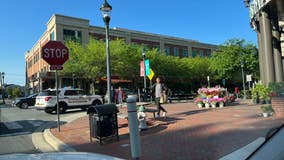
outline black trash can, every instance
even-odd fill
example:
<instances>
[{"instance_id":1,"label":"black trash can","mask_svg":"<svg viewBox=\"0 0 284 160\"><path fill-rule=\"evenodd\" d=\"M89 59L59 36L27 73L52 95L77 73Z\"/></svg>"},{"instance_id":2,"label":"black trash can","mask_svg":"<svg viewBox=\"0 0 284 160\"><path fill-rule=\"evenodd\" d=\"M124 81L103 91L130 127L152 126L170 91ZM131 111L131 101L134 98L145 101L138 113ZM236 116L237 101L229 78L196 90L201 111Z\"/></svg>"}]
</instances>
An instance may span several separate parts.
<instances>
[{"instance_id":1,"label":"black trash can","mask_svg":"<svg viewBox=\"0 0 284 160\"><path fill-rule=\"evenodd\" d=\"M90 135L90 140L92 143L92 138L96 138L100 143L101 145L102 140L107 139L114 138L112 137L117 137L117 140L119 140L118 130L118 126L117 113L119 112L115 104L106 104L104 105L94 105L89 107L87 111L87 114L89 114Z\"/></svg>"}]
</instances>

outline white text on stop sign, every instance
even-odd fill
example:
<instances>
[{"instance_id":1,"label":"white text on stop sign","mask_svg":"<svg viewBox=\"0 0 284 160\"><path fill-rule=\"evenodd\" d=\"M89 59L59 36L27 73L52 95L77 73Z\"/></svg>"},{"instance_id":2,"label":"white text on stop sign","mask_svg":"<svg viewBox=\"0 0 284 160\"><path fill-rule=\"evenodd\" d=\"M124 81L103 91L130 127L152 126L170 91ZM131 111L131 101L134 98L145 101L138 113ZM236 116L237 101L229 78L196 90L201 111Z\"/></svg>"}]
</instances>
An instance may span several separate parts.
<instances>
[{"instance_id":1,"label":"white text on stop sign","mask_svg":"<svg viewBox=\"0 0 284 160\"><path fill-rule=\"evenodd\" d=\"M59 49L49 48L45 48L43 54L44 58L60 58L58 59L64 58L67 54L67 49Z\"/></svg>"}]
</instances>

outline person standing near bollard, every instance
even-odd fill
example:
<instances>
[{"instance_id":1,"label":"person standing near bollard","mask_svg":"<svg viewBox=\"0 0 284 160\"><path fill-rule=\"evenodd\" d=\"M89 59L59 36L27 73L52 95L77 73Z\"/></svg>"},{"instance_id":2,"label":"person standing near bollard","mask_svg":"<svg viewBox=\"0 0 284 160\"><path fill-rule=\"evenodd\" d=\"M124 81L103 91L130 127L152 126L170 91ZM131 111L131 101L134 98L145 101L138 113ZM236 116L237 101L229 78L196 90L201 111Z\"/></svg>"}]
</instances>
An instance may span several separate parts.
<instances>
[{"instance_id":1,"label":"person standing near bollard","mask_svg":"<svg viewBox=\"0 0 284 160\"><path fill-rule=\"evenodd\" d=\"M125 97L124 91L123 91L121 87L119 87L117 92L116 93L115 98L117 101L120 107L122 107L123 100Z\"/></svg>"},{"instance_id":2,"label":"person standing near bollard","mask_svg":"<svg viewBox=\"0 0 284 160\"><path fill-rule=\"evenodd\" d=\"M161 98L163 98L163 94L165 93L166 89L166 87L164 83L161 83L161 81L160 77L158 77L156 78L156 82L152 87L151 85L152 90L155 86L155 101L158 112L157 110L157 115L158 119L160 116L160 110L164 111L163 112L163 117L165 117L167 113L167 112L161 105Z\"/></svg>"}]
</instances>

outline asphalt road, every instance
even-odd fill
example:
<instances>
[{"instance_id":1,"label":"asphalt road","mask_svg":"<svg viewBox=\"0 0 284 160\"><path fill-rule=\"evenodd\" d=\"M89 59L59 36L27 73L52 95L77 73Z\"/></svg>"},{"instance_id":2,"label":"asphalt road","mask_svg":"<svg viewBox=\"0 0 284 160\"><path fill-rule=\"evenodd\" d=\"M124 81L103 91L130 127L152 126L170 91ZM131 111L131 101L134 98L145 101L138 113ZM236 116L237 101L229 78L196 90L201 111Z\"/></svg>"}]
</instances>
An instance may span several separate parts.
<instances>
[{"instance_id":1,"label":"asphalt road","mask_svg":"<svg viewBox=\"0 0 284 160\"><path fill-rule=\"evenodd\" d=\"M31 107L28 109L21 109L16 107L12 107L8 104L0 105L0 121L0 154L19 153L37 153L39 152L35 147L32 141L32 134L36 132L38 128L48 123L53 122L57 122L57 114L48 114L42 111L39 111ZM61 115L60 114L60 118L68 117L84 112L79 110L73 110Z\"/></svg>"}]
</instances>

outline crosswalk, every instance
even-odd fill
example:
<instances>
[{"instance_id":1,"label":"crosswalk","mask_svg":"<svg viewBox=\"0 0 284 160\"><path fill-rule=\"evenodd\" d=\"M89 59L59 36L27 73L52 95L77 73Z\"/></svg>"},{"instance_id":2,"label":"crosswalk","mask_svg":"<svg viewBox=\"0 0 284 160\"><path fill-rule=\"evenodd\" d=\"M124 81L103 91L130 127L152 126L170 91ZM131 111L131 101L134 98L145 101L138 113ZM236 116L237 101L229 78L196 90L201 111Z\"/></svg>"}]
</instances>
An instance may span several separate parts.
<instances>
[{"instance_id":1,"label":"crosswalk","mask_svg":"<svg viewBox=\"0 0 284 160\"><path fill-rule=\"evenodd\" d=\"M4 122L5 127L10 130L21 129L25 128L24 127L18 123L16 122Z\"/></svg>"},{"instance_id":2,"label":"crosswalk","mask_svg":"<svg viewBox=\"0 0 284 160\"><path fill-rule=\"evenodd\" d=\"M0 137L20 135L27 134L33 133L31 132L45 123L44 121L37 120L31 119L29 120L16 121L8 122L1 122L0 129Z\"/></svg>"},{"instance_id":3,"label":"crosswalk","mask_svg":"<svg viewBox=\"0 0 284 160\"><path fill-rule=\"evenodd\" d=\"M18 129L22 129L28 126L28 127L33 128L41 126L44 122L43 121L39 121L32 119L28 120L20 121L7 122L3 122L3 123L7 129L12 130Z\"/></svg>"}]
</instances>

